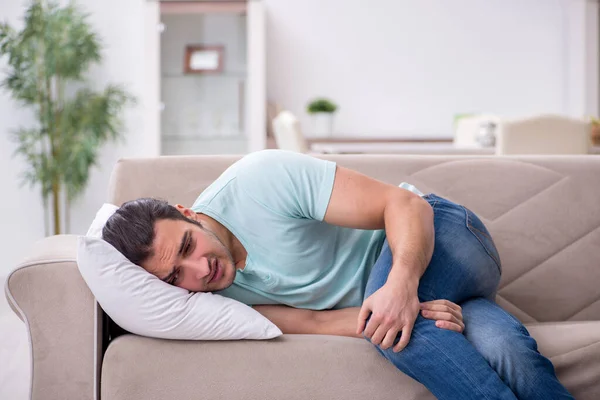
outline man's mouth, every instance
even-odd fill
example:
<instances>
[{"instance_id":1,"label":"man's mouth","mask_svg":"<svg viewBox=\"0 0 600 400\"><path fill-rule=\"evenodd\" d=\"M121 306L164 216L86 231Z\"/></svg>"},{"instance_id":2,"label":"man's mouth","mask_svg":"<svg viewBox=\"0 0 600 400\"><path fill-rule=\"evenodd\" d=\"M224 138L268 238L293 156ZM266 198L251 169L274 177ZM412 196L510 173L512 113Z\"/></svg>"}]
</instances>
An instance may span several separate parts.
<instances>
[{"instance_id":1,"label":"man's mouth","mask_svg":"<svg viewBox=\"0 0 600 400\"><path fill-rule=\"evenodd\" d=\"M217 258L215 258L211 264L211 269L212 275L208 282L208 283L212 283L212 282L217 280L220 279L221 275L221 267L219 262Z\"/></svg>"}]
</instances>

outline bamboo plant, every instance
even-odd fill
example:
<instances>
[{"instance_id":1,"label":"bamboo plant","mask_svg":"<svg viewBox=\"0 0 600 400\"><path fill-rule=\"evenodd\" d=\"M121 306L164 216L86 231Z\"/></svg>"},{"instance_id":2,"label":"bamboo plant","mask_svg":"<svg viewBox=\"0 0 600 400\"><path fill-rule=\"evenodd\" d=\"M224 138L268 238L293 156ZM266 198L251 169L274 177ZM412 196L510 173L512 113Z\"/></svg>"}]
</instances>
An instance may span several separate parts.
<instances>
[{"instance_id":1,"label":"bamboo plant","mask_svg":"<svg viewBox=\"0 0 600 400\"><path fill-rule=\"evenodd\" d=\"M62 210L68 211L67 205L83 192L87 185L91 168L95 165L101 145L122 137L122 109L135 101L120 85L109 84L101 90L93 88L86 80L86 74L90 66L101 62L101 41L88 22L89 16L74 3L63 6L53 1L33 0L25 10L23 28L18 30L6 23L0 23L0 57L5 56L6 61L5 79L0 83L19 104L29 107L33 112L34 117L32 123L11 133L16 145L15 155L21 155L29 165L23 175L23 183L40 188L45 208L51 205L53 217L53 234L61 233Z\"/></svg>"}]
</instances>

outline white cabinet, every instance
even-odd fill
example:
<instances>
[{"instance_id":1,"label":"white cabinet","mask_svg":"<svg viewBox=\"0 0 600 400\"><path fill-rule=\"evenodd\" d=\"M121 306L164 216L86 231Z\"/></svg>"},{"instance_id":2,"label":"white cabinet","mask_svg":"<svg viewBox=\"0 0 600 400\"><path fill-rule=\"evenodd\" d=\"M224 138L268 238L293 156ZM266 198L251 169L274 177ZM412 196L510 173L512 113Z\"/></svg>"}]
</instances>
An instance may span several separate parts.
<instances>
[{"instance_id":1,"label":"white cabinet","mask_svg":"<svg viewBox=\"0 0 600 400\"><path fill-rule=\"evenodd\" d=\"M265 148L265 114L266 94L264 6L261 1L241 2L179 2L163 1L151 12L158 12L155 32L149 32L148 46L156 48L158 68L148 68L158 81L158 104L156 108L159 121L161 155L240 154ZM158 39L151 37L158 34Z\"/></svg>"}]
</instances>

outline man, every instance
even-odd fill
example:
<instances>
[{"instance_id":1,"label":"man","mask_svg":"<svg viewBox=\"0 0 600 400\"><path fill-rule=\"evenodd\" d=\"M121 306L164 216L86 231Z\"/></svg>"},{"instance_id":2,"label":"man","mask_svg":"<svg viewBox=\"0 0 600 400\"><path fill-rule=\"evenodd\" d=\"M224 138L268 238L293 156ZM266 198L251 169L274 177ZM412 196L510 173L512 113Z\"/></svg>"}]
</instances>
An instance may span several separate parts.
<instances>
[{"instance_id":1,"label":"man","mask_svg":"<svg viewBox=\"0 0 600 400\"><path fill-rule=\"evenodd\" d=\"M501 266L497 250L485 226L470 210L432 194L424 195L408 184L402 187L386 184L331 162L296 153L270 150L249 154L229 168L199 196L191 209L144 198L124 205L108 220L102 236L133 262L167 282L192 291L213 291L253 306L287 333L324 333L363 337L396 367L423 384L439 399L573 399L556 377L552 364L537 351L537 346L523 325L493 302L500 275ZM462 334L461 309L461 305L465 328Z\"/></svg>"}]
</instances>

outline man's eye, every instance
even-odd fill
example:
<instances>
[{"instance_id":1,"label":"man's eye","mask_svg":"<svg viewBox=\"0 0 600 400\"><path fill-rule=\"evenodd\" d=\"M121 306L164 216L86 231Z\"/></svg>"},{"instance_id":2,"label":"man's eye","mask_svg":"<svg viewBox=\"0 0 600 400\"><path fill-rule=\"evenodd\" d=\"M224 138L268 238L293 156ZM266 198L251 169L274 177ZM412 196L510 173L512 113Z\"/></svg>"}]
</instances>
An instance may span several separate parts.
<instances>
[{"instance_id":1,"label":"man's eye","mask_svg":"<svg viewBox=\"0 0 600 400\"><path fill-rule=\"evenodd\" d=\"M189 256L193 251L194 249L194 245L191 236L187 243L185 248L184 251L185 256Z\"/></svg>"}]
</instances>

